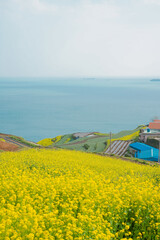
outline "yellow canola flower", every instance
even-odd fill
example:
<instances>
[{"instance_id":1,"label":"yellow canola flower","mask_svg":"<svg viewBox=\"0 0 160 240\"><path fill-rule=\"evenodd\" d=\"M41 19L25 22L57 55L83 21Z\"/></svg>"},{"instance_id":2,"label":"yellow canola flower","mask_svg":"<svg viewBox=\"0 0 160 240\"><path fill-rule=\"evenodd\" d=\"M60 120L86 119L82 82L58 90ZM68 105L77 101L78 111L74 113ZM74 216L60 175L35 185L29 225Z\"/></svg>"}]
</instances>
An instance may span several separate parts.
<instances>
[{"instance_id":1,"label":"yellow canola flower","mask_svg":"<svg viewBox=\"0 0 160 240\"><path fill-rule=\"evenodd\" d=\"M2 138L0 138L0 141L5 142L6 142L6 140Z\"/></svg>"},{"instance_id":2,"label":"yellow canola flower","mask_svg":"<svg viewBox=\"0 0 160 240\"><path fill-rule=\"evenodd\" d=\"M62 136L58 136L54 138L47 138L42 140L37 143L40 145L46 147L48 147L54 144L55 143L59 142L61 140Z\"/></svg>"},{"instance_id":3,"label":"yellow canola flower","mask_svg":"<svg viewBox=\"0 0 160 240\"><path fill-rule=\"evenodd\" d=\"M60 134L59 136L58 136L55 138L54 139L55 141L54 142L56 143L60 141L62 137Z\"/></svg>"},{"instance_id":4,"label":"yellow canola flower","mask_svg":"<svg viewBox=\"0 0 160 240\"><path fill-rule=\"evenodd\" d=\"M141 131L137 131L129 135L127 135L123 137L119 138L119 140L123 140L128 141L126 140L131 140L139 136L139 132Z\"/></svg>"},{"instance_id":5,"label":"yellow canola flower","mask_svg":"<svg viewBox=\"0 0 160 240\"><path fill-rule=\"evenodd\" d=\"M65 142L66 143L68 143L71 139L72 138L67 138Z\"/></svg>"},{"instance_id":6,"label":"yellow canola flower","mask_svg":"<svg viewBox=\"0 0 160 240\"><path fill-rule=\"evenodd\" d=\"M159 192L160 185L159 180L160 172L160 168L142 165L124 161L117 159L74 151L62 150L37 150L33 149L19 152L9 152L1 153L0 158L1 165L0 172L0 239L20 239L18 240L45 239L51 240L60 239L80 239L84 240L89 239L115 240L126 239L151 239L156 240L160 239L160 190Z\"/></svg>"},{"instance_id":7,"label":"yellow canola flower","mask_svg":"<svg viewBox=\"0 0 160 240\"><path fill-rule=\"evenodd\" d=\"M132 140L139 136L140 130L137 131L131 134L124 136L120 138L113 138L112 137L111 142L118 140L120 140L127 141ZM110 141L108 138L107 143L107 149L110 144Z\"/></svg>"},{"instance_id":8,"label":"yellow canola flower","mask_svg":"<svg viewBox=\"0 0 160 240\"><path fill-rule=\"evenodd\" d=\"M38 142L38 144L45 147L49 146L53 144L52 138L48 138L44 139Z\"/></svg>"}]
</instances>

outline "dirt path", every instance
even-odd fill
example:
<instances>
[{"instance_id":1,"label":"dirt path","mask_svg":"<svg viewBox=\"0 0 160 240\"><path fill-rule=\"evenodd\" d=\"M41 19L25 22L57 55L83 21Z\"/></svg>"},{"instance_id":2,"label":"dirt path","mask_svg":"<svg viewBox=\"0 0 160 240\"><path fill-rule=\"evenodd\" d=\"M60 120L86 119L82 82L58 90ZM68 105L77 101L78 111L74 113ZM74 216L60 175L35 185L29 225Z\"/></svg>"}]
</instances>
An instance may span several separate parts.
<instances>
[{"instance_id":1,"label":"dirt path","mask_svg":"<svg viewBox=\"0 0 160 240\"><path fill-rule=\"evenodd\" d=\"M12 143L1 141L0 140L0 150L7 151L15 151L19 150L19 146L16 145ZM1 140L1 137L0 139Z\"/></svg>"}]
</instances>

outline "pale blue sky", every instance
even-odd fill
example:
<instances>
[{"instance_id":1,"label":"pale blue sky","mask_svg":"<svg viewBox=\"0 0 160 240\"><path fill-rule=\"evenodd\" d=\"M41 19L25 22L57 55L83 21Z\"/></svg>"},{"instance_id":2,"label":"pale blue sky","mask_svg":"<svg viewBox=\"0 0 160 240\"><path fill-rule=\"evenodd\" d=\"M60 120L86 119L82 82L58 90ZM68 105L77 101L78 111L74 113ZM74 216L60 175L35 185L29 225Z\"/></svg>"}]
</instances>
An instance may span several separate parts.
<instances>
[{"instance_id":1,"label":"pale blue sky","mask_svg":"<svg viewBox=\"0 0 160 240\"><path fill-rule=\"evenodd\" d=\"M35 76L102 76L149 76L160 77L160 0L0 0L0 77Z\"/></svg>"}]
</instances>

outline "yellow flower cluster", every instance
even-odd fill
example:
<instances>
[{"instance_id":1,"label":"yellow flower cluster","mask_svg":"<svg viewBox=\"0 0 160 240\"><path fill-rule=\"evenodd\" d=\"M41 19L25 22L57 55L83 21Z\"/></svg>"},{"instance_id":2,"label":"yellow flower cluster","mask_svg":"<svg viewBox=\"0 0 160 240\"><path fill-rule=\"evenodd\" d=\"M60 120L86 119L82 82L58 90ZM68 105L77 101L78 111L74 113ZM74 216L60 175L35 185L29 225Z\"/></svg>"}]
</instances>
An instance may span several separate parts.
<instances>
[{"instance_id":1,"label":"yellow flower cluster","mask_svg":"<svg viewBox=\"0 0 160 240\"><path fill-rule=\"evenodd\" d=\"M52 138L48 138L44 139L38 142L38 144L45 147L49 146L53 144Z\"/></svg>"},{"instance_id":2,"label":"yellow flower cluster","mask_svg":"<svg viewBox=\"0 0 160 240\"><path fill-rule=\"evenodd\" d=\"M63 136L58 136L54 138L47 138L40 141L37 143L40 144L42 146L47 147L53 145L53 143L56 143L60 141L62 137Z\"/></svg>"},{"instance_id":3,"label":"yellow flower cluster","mask_svg":"<svg viewBox=\"0 0 160 240\"><path fill-rule=\"evenodd\" d=\"M67 138L65 142L63 143L68 143L71 139L72 138Z\"/></svg>"},{"instance_id":4,"label":"yellow flower cluster","mask_svg":"<svg viewBox=\"0 0 160 240\"><path fill-rule=\"evenodd\" d=\"M54 142L56 143L60 141L62 137L60 134L59 137L58 135L55 139L54 137Z\"/></svg>"},{"instance_id":5,"label":"yellow flower cluster","mask_svg":"<svg viewBox=\"0 0 160 240\"><path fill-rule=\"evenodd\" d=\"M123 137L119 138L119 140L125 140L125 141L134 139L139 136L139 132L141 131L137 131L129 135L127 135Z\"/></svg>"},{"instance_id":6,"label":"yellow flower cluster","mask_svg":"<svg viewBox=\"0 0 160 240\"><path fill-rule=\"evenodd\" d=\"M140 130L137 131L133 133L120 138L118 139L121 140L132 140L139 136L140 132ZM145 126L140 129L146 129L146 126Z\"/></svg>"},{"instance_id":7,"label":"yellow flower cluster","mask_svg":"<svg viewBox=\"0 0 160 240\"><path fill-rule=\"evenodd\" d=\"M0 138L0 141L5 142L6 142L6 140L2 138Z\"/></svg>"},{"instance_id":8,"label":"yellow flower cluster","mask_svg":"<svg viewBox=\"0 0 160 240\"><path fill-rule=\"evenodd\" d=\"M160 193L159 189L160 171L160 167L155 167L139 165L117 159L79 152L64 150L34 150L0 153L0 160L0 239L9 240L73 240L93 239L102 240L116 240L148 239L156 240L160 239Z\"/></svg>"},{"instance_id":9,"label":"yellow flower cluster","mask_svg":"<svg viewBox=\"0 0 160 240\"><path fill-rule=\"evenodd\" d=\"M131 134L118 138L113 138L112 137L111 142L118 140L122 140L125 141L132 140L139 136L140 130L137 131ZM107 142L107 149L110 144L110 139L108 139Z\"/></svg>"}]
</instances>

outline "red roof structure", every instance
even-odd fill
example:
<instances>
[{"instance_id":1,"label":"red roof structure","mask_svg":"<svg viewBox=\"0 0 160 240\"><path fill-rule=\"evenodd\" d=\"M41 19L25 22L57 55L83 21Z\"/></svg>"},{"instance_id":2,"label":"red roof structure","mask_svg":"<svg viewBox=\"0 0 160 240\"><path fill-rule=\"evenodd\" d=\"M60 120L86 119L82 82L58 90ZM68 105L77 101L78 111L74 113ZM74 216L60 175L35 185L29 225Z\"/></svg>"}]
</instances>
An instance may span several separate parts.
<instances>
[{"instance_id":1,"label":"red roof structure","mask_svg":"<svg viewBox=\"0 0 160 240\"><path fill-rule=\"evenodd\" d=\"M159 123L160 123L160 120L156 119L152 122Z\"/></svg>"},{"instance_id":2,"label":"red roof structure","mask_svg":"<svg viewBox=\"0 0 160 240\"><path fill-rule=\"evenodd\" d=\"M160 130L160 120L154 120L153 122L149 123L149 128L151 129Z\"/></svg>"}]
</instances>

